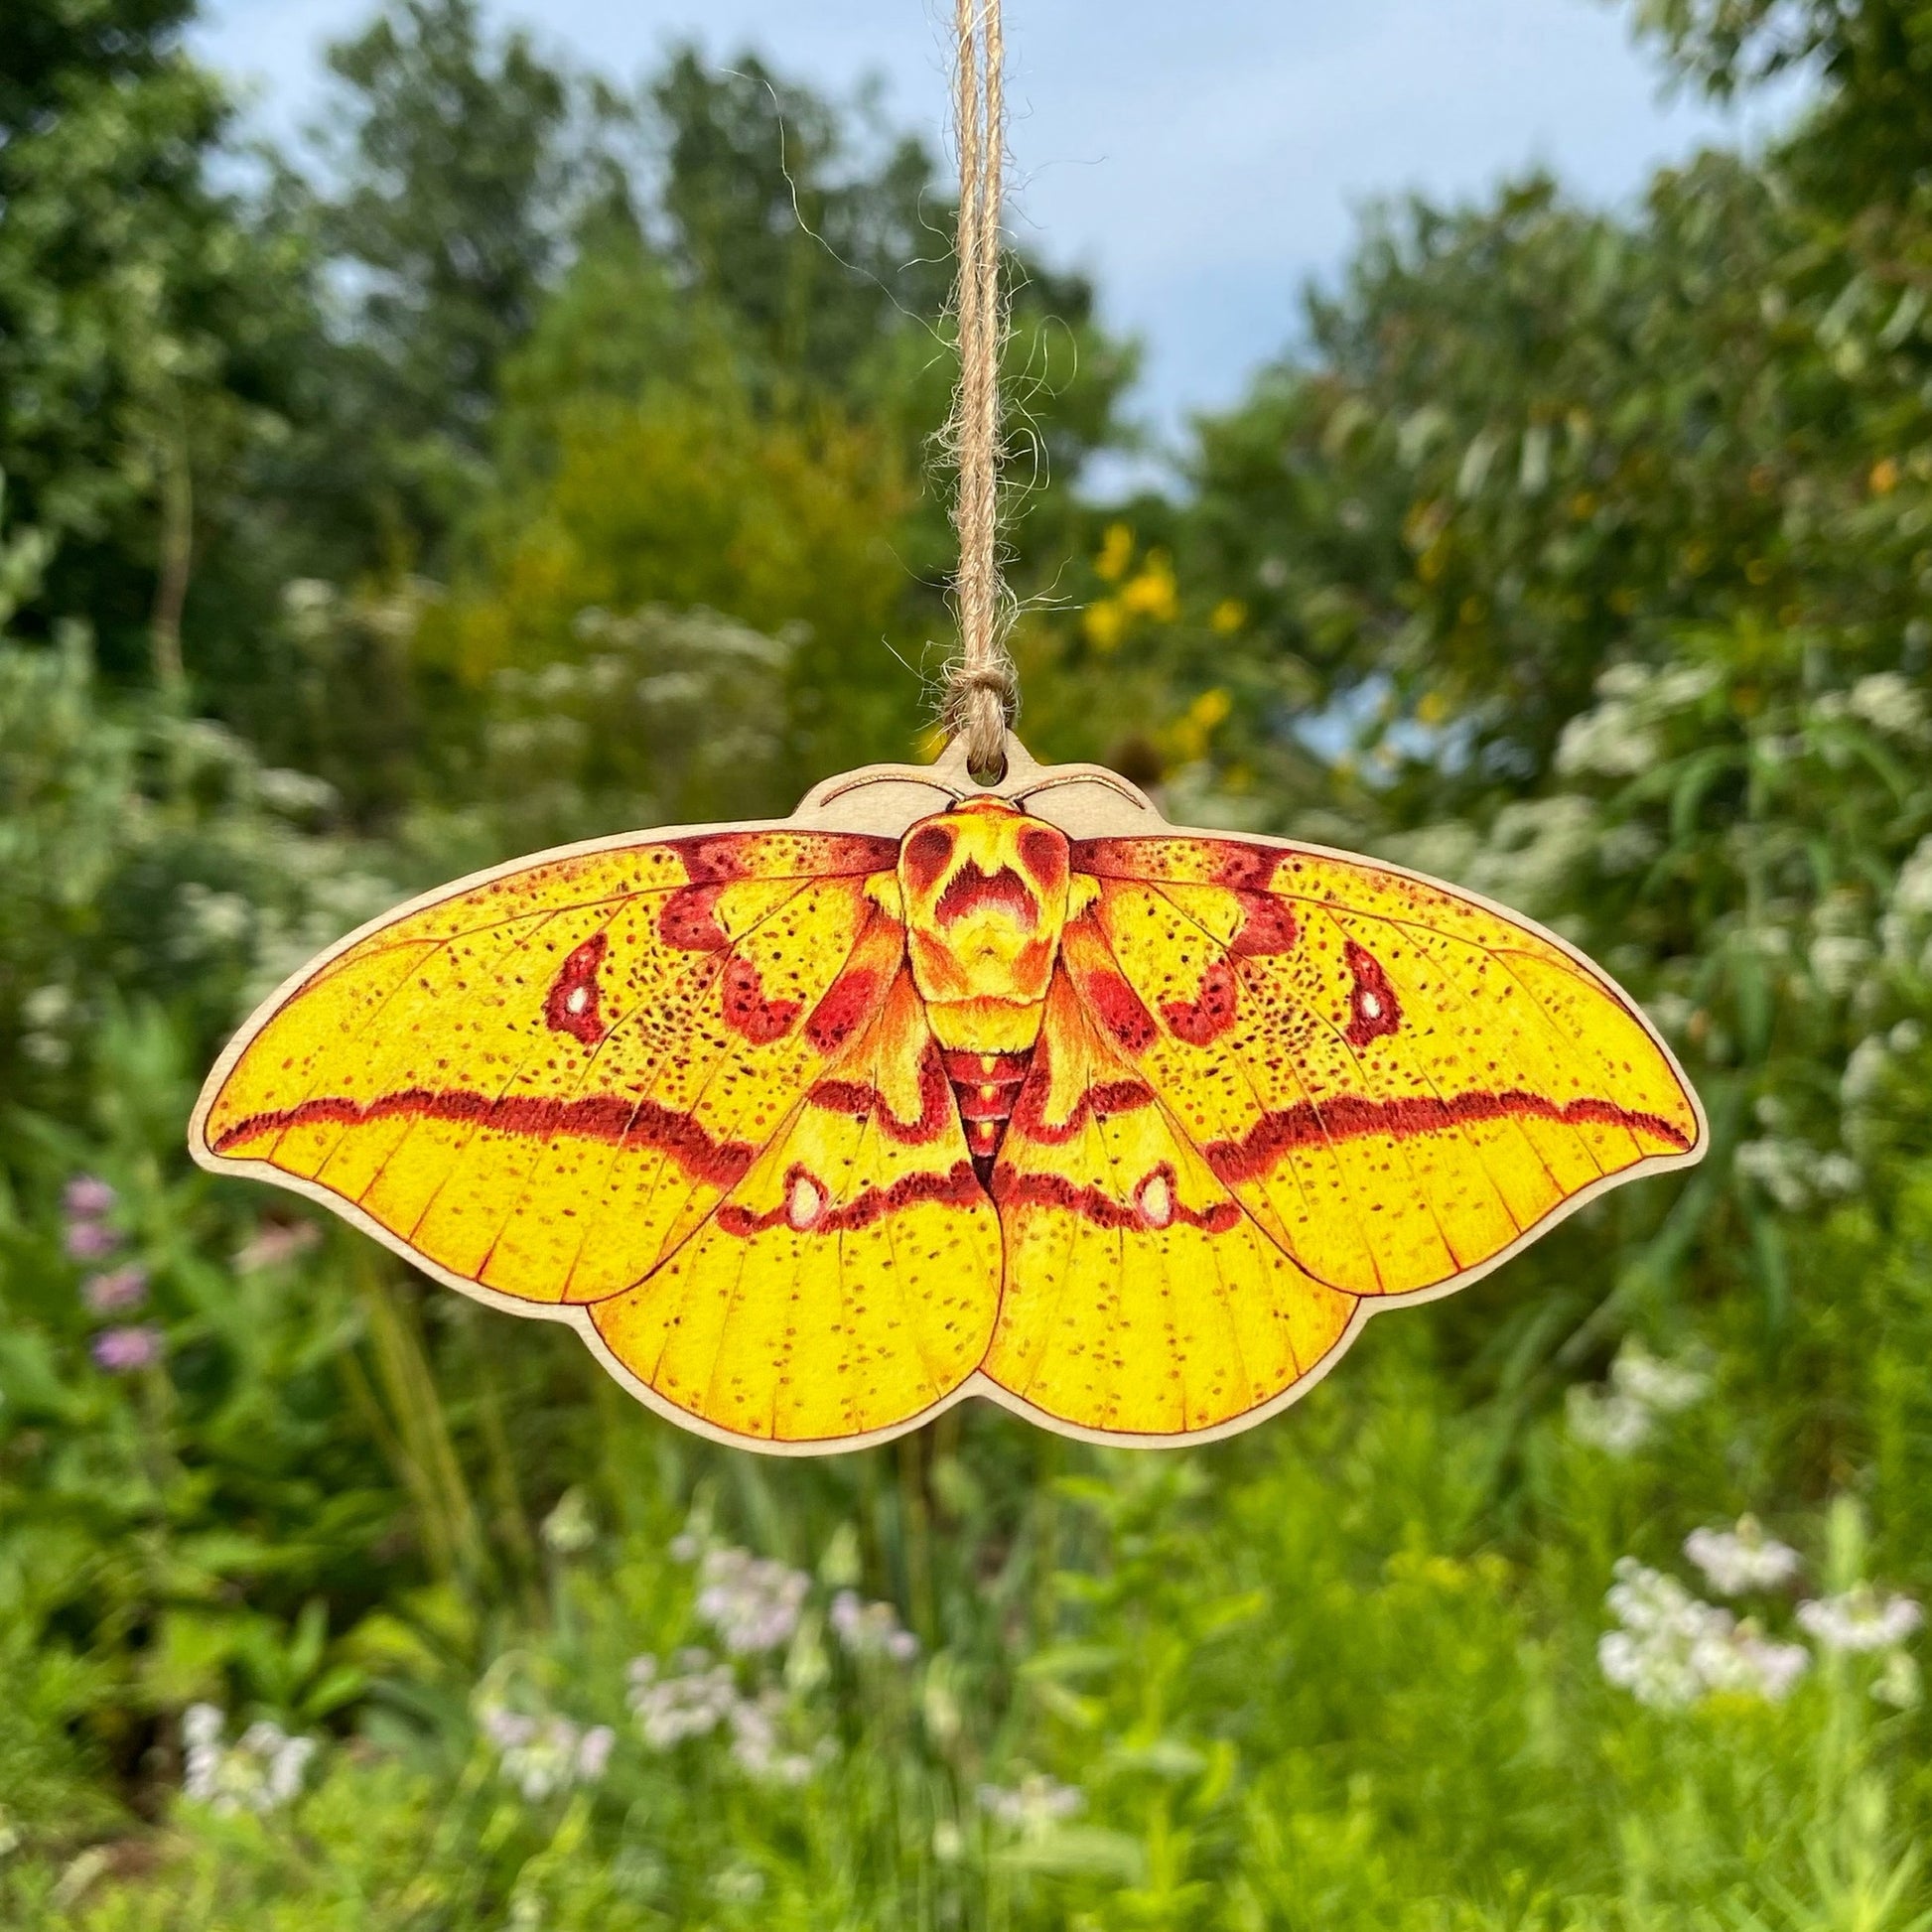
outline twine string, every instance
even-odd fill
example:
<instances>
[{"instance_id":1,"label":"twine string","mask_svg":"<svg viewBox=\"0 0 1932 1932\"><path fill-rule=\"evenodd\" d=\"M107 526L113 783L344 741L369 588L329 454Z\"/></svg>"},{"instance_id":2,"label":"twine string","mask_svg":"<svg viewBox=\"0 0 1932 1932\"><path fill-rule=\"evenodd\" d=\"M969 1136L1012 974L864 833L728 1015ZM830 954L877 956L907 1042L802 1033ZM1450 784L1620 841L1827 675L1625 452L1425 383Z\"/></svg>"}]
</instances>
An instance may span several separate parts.
<instances>
[{"instance_id":1,"label":"twine string","mask_svg":"<svg viewBox=\"0 0 1932 1932\"><path fill-rule=\"evenodd\" d=\"M1005 733L1017 709L1017 673L1005 639L1010 617L999 562L1000 507L998 471L1002 450L1001 358L1008 327L1000 274L1000 230L1005 145L1003 82L1004 49L1000 0L955 0L958 55L954 105L960 180L956 308L960 369L947 438L958 468L953 516L960 552L954 591L961 649L945 668L942 722L950 738L964 737L969 769L978 777L994 780L1005 771Z\"/></svg>"}]
</instances>

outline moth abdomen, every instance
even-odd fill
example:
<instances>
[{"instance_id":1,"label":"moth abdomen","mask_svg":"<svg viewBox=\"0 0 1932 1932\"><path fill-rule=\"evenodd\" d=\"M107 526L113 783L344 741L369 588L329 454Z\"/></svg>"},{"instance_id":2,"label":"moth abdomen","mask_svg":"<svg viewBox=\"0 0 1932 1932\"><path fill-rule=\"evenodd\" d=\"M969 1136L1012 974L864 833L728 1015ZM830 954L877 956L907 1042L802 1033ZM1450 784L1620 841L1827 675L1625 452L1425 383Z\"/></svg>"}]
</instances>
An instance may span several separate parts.
<instances>
[{"instance_id":1,"label":"moth abdomen","mask_svg":"<svg viewBox=\"0 0 1932 1932\"><path fill-rule=\"evenodd\" d=\"M1031 1047L1020 1052L986 1053L964 1050L946 1050L942 1060L966 1131L969 1152L982 1184L990 1184L993 1167L1004 1141L1006 1130L1034 1057Z\"/></svg>"}]
</instances>

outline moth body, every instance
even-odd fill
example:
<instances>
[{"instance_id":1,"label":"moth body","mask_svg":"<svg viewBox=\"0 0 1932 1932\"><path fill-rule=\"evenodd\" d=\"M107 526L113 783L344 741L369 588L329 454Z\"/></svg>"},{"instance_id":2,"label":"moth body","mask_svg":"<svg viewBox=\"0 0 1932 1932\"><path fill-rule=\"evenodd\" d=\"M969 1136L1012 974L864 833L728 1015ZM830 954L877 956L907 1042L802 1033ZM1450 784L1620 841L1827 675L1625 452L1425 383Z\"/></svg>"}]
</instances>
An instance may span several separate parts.
<instances>
[{"instance_id":1,"label":"moth body","mask_svg":"<svg viewBox=\"0 0 1932 1932\"><path fill-rule=\"evenodd\" d=\"M1032 1060L1067 920L1092 903L1095 889L1070 871L1070 844L1063 831L1001 798L979 794L914 824L902 840L896 877L910 968L941 1050L977 1175L987 1185Z\"/></svg>"}]
</instances>

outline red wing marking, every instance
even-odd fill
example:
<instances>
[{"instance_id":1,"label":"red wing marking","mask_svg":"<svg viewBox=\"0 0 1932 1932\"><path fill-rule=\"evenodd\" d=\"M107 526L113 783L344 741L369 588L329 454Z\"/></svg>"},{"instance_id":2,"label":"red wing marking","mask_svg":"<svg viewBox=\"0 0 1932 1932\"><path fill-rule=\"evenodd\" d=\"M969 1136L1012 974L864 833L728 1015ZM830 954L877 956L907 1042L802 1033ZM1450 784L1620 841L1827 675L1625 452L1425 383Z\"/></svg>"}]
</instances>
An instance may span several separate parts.
<instances>
[{"instance_id":1,"label":"red wing marking","mask_svg":"<svg viewBox=\"0 0 1932 1932\"><path fill-rule=\"evenodd\" d=\"M1121 1202L1092 1185L1076 1183L1061 1175L1000 1168L994 1172L993 1191L996 1204L1003 1209L1041 1204L1070 1212L1106 1229L1159 1229L1180 1221L1211 1234L1225 1233L1243 1222L1242 1210L1231 1200L1216 1201L1203 1210L1190 1207L1177 1196L1173 1168L1165 1163L1138 1183L1132 1205Z\"/></svg>"},{"instance_id":2,"label":"red wing marking","mask_svg":"<svg viewBox=\"0 0 1932 1932\"><path fill-rule=\"evenodd\" d=\"M579 944L567 957L545 996L543 1011L546 1025L553 1031L569 1034L585 1045L593 1048L602 1042L606 1032L599 1010L598 972L607 950L607 936L602 930Z\"/></svg>"},{"instance_id":3,"label":"red wing marking","mask_svg":"<svg viewBox=\"0 0 1932 1932\"><path fill-rule=\"evenodd\" d=\"M1234 1026L1238 1002L1236 975L1225 957L1214 959L1206 969L1198 996L1191 1002L1173 1001L1163 1003L1162 1014L1172 1032L1181 1040L1193 1046L1206 1046Z\"/></svg>"},{"instance_id":4,"label":"red wing marking","mask_svg":"<svg viewBox=\"0 0 1932 1932\"><path fill-rule=\"evenodd\" d=\"M848 1039L855 1028L868 1018L878 1003L880 975L871 969L861 967L848 970L832 983L814 1008L805 1025L805 1036L818 1051L829 1057Z\"/></svg>"},{"instance_id":5,"label":"red wing marking","mask_svg":"<svg viewBox=\"0 0 1932 1932\"><path fill-rule=\"evenodd\" d=\"M724 972L724 1022L754 1045L766 1045L784 1036L802 1009L798 1000L766 1000L758 966L741 955L734 954Z\"/></svg>"},{"instance_id":6,"label":"red wing marking","mask_svg":"<svg viewBox=\"0 0 1932 1932\"><path fill-rule=\"evenodd\" d=\"M1043 1118L1043 1105L1053 1086L1047 1037L1043 1034L1035 1047L1032 1071L1014 1103L1013 1124L1027 1139L1045 1146L1065 1145L1082 1132L1090 1118L1108 1118L1154 1104L1154 1094L1146 1084L1134 1079L1094 1082L1081 1092L1063 1123L1055 1125Z\"/></svg>"},{"instance_id":7,"label":"red wing marking","mask_svg":"<svg viewBox=\"0 0 1932 1932\"><path fill-rule=\"evenodd\" d=\"M1159 1035L1154 1018L1131 985L1118 973L1105 969L1093 969L1079 974L1079 991L1118 1044L1137 1056L1153 1043Z\"/></svg>"},{"instance_id":8,"label":"red wing marking","mask_svg":"<svg viewBox=\"0 0 1932 1932\"><path fill-rule=\"evenodd\" d=\"M1099 838L1072 843L1071 865L1073 872L1150 884L1162 878L1153 865L1163 847L1182 846L1190 856L1209 850L1215 855L1212 875L1205 881L1245 893L1266 893L1287 852L1235 841L1189 837L1172 842L1155 836L1142 838ZM1182 880L1199 880L1199 873L1191 870L1181 873Z\"/></svg>"},{"instance_id":9,"label":"red wing marking","mask_svg":"<svg viewBox=\"0 0 1932 1932\"><path fill-rule=\"evenodd\" d=\"M1243 957L1280 954L1293 950L1299 936L1299 928L1294 911L1280 900L1266 895L1243 892L1238 895L1243 910L1243 922L1228 948L1232 954Z\"/></svg>"},{"instance_id":10,"label":"red wing marking","mask_svg":"<svg viewBox=\"0 0 1932 1932\"><path fill-rule=\"evenodd\" d=\"M567 1099L519 1095L494 1098L471 1091L410 1089L360 1102L344 1097L315 1097L286 1109L257 1114L234 1123L212 1145L218 1155L244 1142L300 1126L323 1123L352 1126L401 1117L472 1123L483 1129L540 1139L570 1138L594 1140L621 1147L645 1147L668 1154L686 1173L724 1189L737 1184L759 1151L749 1143L717 1141L688 1115L650 1102L604 1095Z\"/></svg>"},{"instance_id":11,"label":"red wing marking","mask_svg":"<svg viewBox=\"0 0 1932 1932\"><path fill-rule=\"evenodd\" d=\"M1350 1022L1343 1035L1349 1046L1360 1048L1399 1030L1402 1016L1399 1001L1383 967L1366 949L1351 939L1345 942L1345 959L1353 981L1350 997Z\"/></svg>"},{"instance_id":12,"label":"red wing marking","mask_svg":"<svg viewBox=\"0 0 1932 1932\"><path fill-rule=\"evenodd\" d=\"M897 857L897 841L859 834L798 834L798 877L809 878L862 875L892 870ZM721 885L751 878L794 875L760 874L748 862L747 849L770 842L774 834L724 833L663 841L661 847L675 853L693 885Z\"/></svg>"},{"instance_id":13,"label":"red wing marking","mask_svg":"<svg viewBox=\"0 0 1932 1932\"><path fill-rule=\"evenodd\" d=\"M805 1095L809 1103L827 1112L873 1118L888 1138L902 1145L923 1145L941 1136L954 1117L950 1088L937 1047L929 1040L921 1052L918 1070L920 1113L912 1122L900 1119L877 1086L869 1082L829 1078L816 1082Z\"/></svg>"},{"instance_id":14,"label":"red wing marking","mask_svg":"<svg viewBox=\"0 0 1932 1932\"><path fill-rule=\"evenodd\" d=\"M725 888L720 884L686 886L672 893L660 910L658 921L659 934L666 944L684 950L721 951L730 941L716 917L717 900Z\"/></svg>"},{"instance_id":15,"label":"red wing marking","mask_svg":"<svg viewBox=\"0 0 1932 1932\"><path fill-rule=\"evenodd\" d=\"M1321 1103L1305 1102L1264 1114L1241 1139L1211 1143L1202 1152L1215 1175L1230 1183L1266 1175L1284 1154L1296 1148L1383 1134L1399 1140L1468 1124L1512 1117L1542 1118L1566 1125L1600 1124L1640 1132L1680 1152L1689 1149L1692 1138L1660 1116L1587 1097L1563 1103L1533 1092L1510 1090L1498 1092L1468 1092L1447 1097L1412 1095L1382 1100L1342 1095Z\"/></svg>"},{"instance_id":16,"label":"red wing marking","mask_svg":"<svg viewBox=\"0 0 1932 1932\"><path fill-rule=\"evenodd\" d=\"M782 1223L800 1232L834 1234L863 1228L901 1208L921 1201L970 1208L986 1197L969 1162L955 1162L945 1173L912 1173L901 1175L883 1189L868 1185L842 1207L829 1207L830 1193L824 1182L798 1165L788 1171L782 1202L759 1214L729 1202L719 1209L716 1223L722 1232L748 1238Z\"/></svg>"}]
</instances>

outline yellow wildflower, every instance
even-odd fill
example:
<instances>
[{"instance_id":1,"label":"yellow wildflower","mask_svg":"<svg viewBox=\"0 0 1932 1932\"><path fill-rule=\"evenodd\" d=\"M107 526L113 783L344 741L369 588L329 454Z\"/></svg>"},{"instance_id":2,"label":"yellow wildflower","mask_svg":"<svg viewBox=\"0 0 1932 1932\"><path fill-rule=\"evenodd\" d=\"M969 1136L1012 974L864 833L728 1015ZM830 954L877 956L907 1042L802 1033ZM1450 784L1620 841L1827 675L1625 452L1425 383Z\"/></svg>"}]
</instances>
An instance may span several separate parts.
<instances>
[{"instance_id":1,"label":"yellow wildflower","mask_svg":"<svg viewBox=\"0 0 1932 1932\"><path fill-rule=\"evenodd\" d=\"M1189 708L1188 719L1210 732L1228 717L1232 708L1230 693L1223 688L1215 687L1201 693Z\"/></svg>"},{"instance_id":2,"label":"yellow wildflower","mask_svg":"<svg viewBox=\"0 0 1932 1932\"><path fill-rule=\"evenodd\" d=\"M1097 652L1111 653L1120 645L1127 627L1127 614L1120 599L1100 601L1088 607L1083 617L1082 627L1088 641Z\"/></svg>"},{"instance_id":3,"label":"yellow wildflower","mask_svg":"<svg viewBox=\"0 0 1932 1932\"><path fill-rule=\"evenodd\" d=\"M1109 526L1104 534L1102 547L1095 562L1096 571L1107 582L1117 582L1123 577L1132 559L1134 548L1134 537L1131 528L1125 524L1117 522Z\"/></svg>"},{"instance_id":4,"label":"yellow wildflower","mask_svg":"<svg viewBox=\"0 0 1932 1932\"><path fill-rule=\"evenodd\" d=\"M1243 625L1247 616L1244 604L1234 599L1226 599L1217 604L1210 617L1210 626L1217 634L1228 635L1239 631Z\"/></svg>"},{"instance_id":5,"label":"yellow wildflower","mask_svg":"<svg viewBox=\"0 0 1932 1932\"><path fill-rule=\"evenodd\" d=\"M1177 588L1172 566L1164 555L1156 553L1150 556L1140 573L1124 586L1119 596L1123 606L1134 615L1148 617L1160 621L1172 621L1178 614Z\"/></svg>"}]
</instances>

